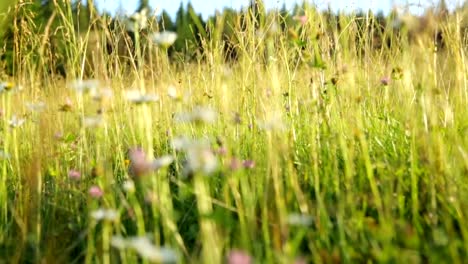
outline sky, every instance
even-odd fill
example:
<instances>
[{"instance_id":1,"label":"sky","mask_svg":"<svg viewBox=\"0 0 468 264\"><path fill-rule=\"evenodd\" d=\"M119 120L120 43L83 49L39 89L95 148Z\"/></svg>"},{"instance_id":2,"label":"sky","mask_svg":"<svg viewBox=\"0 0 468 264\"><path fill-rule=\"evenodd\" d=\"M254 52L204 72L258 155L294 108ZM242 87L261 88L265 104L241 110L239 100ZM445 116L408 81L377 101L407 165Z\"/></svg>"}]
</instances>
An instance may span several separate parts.
<instances>
[{"instance_id":1,"label":"sky","mask_svg":"<svg viewBox=\"0 0 468 264\"><path fill-rule=\"evenodd\" d=\"M421 13L426 7L434 4L438 0L316 0L307 2L315 3L318 7L326 8L329 4L334 11L343 10L347 11L357 9L378 11L381 10L385 13L391 9L393 5L405 5L409 3L412 12ZM230 7L236 9L240 9L249 5L250 0L150 0L151 7L159 14L162 10L166 10L173 18L182 1L185 7L188 2L191 2L196 12L201 13L204 19L214 14L215 10L221 10L225 7ZM137 8L139 0L94 0L99 10L109 12L113 15L120 10L124 12L131 13ZM296 2L302 3L302 0L297 1L293 0L263 0L267 9L281 8L285 2L287 8L291 9ZM446 0L450 7L462 3L463 0Z\"/></svg>"}]
</instances>

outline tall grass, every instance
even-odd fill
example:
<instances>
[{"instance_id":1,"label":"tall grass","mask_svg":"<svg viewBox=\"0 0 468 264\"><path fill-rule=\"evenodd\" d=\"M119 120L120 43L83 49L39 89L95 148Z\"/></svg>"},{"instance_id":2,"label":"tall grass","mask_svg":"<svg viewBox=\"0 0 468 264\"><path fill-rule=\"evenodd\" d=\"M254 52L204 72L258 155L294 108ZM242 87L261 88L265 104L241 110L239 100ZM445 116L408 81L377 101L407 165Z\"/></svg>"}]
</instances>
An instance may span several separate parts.
<instances>
[{"instance_id":1,"label":"tall grass","mask_svg":"<svg viewBox=\"0 0 468 264\"><path fill-rule=\"evenodd\" d=\"M178 262L222 263L235 258L258 263L351 263L355 262L462 263L467 258L468 242L467 216L468 204L468 100L466 32L462 32L462 14L451 14L439 24L445 33L445 46L435 50L432 38L421 36L416 42L408 42L388 24L380 37L389 39L390 46L375 47L372 29L376 18L370 13L364 18L341 13L336 21L311 7L301 11L308 18L304 26L299 22L287 32L276 28L282 17L271 14L256 21L253 15L235 25L227 25L219 16L199 61L175 62L169 58L166 50L144 45L146 36L142 36L135 60L122 59L117 52L107 54L103 45L88 44L93 29L81 39L76 36L69 5L57 6L55 15L62 25L57 32L46 31L40 36L32 35L34 27L26 12L15 38L15 76L6 78L17 86L6 83L1 94L2 126L0 173L0 257L7 262L82 263L144 263L176 253ZM63 79L48 69L53 62L47 35L60 34L70 43L65 49L67 78ZM139 146L149 160L167 155L175 158L173 163L139 175L133 170L139 161L129 155ZM237 61L225 63L221 27L234 27L239 55ZM147 95L158 95L160 99L141 104L127 100L125 92L133 88ZM101 39L111 39L119 47L124 32L99 32ZM72 83L91 75L101 83ZM117 214L98 214L98 209L115 210ZM206 118L206 111L216 111L217 119ZM92 61L87 50L94 50Z\"/></svg>"}]
</instances>

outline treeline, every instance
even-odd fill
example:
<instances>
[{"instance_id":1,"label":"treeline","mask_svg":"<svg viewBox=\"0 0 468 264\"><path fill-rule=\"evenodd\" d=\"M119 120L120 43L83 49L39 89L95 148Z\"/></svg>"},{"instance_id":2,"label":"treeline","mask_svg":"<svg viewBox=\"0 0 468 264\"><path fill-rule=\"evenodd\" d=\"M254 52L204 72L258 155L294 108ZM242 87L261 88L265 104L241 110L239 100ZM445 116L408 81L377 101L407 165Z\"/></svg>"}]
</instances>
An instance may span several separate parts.
<instances>
[{"instance_id":1,"label":"treeline","mask_svg":"<svg viewBox=\"0 0 468 264\"><path fill-rule=\"evenodd\" d=\"M423 16L418 17L407 14L403 15L394 10L386 16L381 12L377 14L362 11L352 15L336 14L329 9L321 11L306 3L296 4L292 10L287 10L286 5L278 10L266 10L261 0L252 0L249 6L242 10L227 8L205 20L189 2L186 6L181 3L174 19L164 10L160 16L153 16L148 0L140 0L137 12L146 14L147 25L138 32L142 40L151 33L165 30L176 32L178 37L174 44L169 48L168 53L174 60L181 61L204 59L206 49L220 49L221 56L226 60L237 60L243 53L247 52L243 37L247 31L259 35L280 34L299 49L309 49L310 62L317 67L323 67L322 57L333 52L333 47L324 47L320 45L320 39L326 38L329 45L341 41L336 34L345 31L353 21L354 30L347 40L353 40L342 47L353 49L357 54L372 50L384 49L407 44L413 39L426 36L437 45L443 46L443 31L439 24L450 15L444 0L434 7L427 10ZM58 71L64 74L66 68L77 64L75 54L81 51L73 48L71 44L77 43L77 36L95 31L111 35L117 30L124 32L129 42L135 42L135 34L123 26L129 17L114 16L99 13L92 0L63 1L41 0L22 0L9 13L9 22L0 40L1 69L10 74L22 69L25 60L33 61L40 65L49 65L52 71ZM114 43L108 40L107 46L109 52L117 50L108 43ZM466 2L462 8L464 15L468 6ZM268 53L268 47L262 47L262 53ZM466 37L466 26L460 34Z\"/></svg>"}]
</instances>

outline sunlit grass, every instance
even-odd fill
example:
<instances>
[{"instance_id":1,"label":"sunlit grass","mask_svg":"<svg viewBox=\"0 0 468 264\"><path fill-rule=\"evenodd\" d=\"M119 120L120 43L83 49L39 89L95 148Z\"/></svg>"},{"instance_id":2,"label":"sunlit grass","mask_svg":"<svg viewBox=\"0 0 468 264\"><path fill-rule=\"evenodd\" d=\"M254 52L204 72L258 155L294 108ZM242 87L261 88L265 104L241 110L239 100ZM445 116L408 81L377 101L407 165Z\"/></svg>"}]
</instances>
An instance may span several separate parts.
<instances>
[{"instance_id":1,"label":"sunlit grass","mask_svg":"<svg viewBox=\"0 0 468 264\"><path fill-rule=\"evenodd\" d=\"M15 76L6 78L0 85L1 134L0 153L0 257L12 262L117 263L162 262L199 263L254 263L429 262L463 263L467 256L468 164L468 100L466 52L461 35L448 38L444 48L435 51L432 42L424 38L414 43L402 42L388 29L393 45L375 49L367 31L358 28L358 19L351 15L341 15L341 32L312 8L305 10L289 33L275 30L280 17L267 15L262 30L256 30L251 17L237 34L239 56L236 62L225 62L220 40L215 38L198 62L178 62L169 58L167 46L137 49L136 63L125 64L116 54L98 53L93 61L106 63L84 69L88 58L79 43L71 41L68 49L70 60L66 79L47 72L26 57ZM460 30L451 16L440 25L445 30ZM25 48L18 51L20 56L29 54ZM64 22L65 31L74 29ZM332 27L331 35L322 31ZM60 15L67 21L66 10Z\"/></svg>"}]
</instances>

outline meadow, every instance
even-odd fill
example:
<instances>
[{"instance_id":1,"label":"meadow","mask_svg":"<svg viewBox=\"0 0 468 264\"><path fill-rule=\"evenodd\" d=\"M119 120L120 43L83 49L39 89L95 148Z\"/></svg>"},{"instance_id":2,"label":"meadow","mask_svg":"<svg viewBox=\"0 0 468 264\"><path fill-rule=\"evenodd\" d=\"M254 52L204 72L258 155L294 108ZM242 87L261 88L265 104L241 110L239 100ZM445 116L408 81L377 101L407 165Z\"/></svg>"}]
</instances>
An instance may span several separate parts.
<instances>
[{"instance_id":1,"label":"meadow","mask_svg":"<svg viewBox=\"0 0 468 264\"><path fill-rule=\"evenodd\" d=\"M468 257L468 90L466 8L451 12L436 22L438 32L443 32L443 44L435 41L434 32L422 31L410 37L411 27L395 28L398 17L388 17L387 26L376 33L374 14L341 13L332 19L310 5L288 15L296 22L289 28L279 28L282 15L272 12L259 17L247 12L241 24L226 24L221 14L208 37L201 39L202 48L194 58L186 60L170 53L169 46L157 37L137 34L129 59L87 41L94 29L90 27L83 38L76 37L70 10L58 8L55 13L68 44L62 51L66 54L65 77L48 68L54 56L45 34L36 35L27 11L16 33L14 71L13 75L1 74L0 93L0 263L355 263L464 263ZM227 58L222 28L231 28L236 38L236 59ZM110 32L116 45L124 30ZM104 40L107 32L99 31Z\"/></svg>"}]
</instances>

